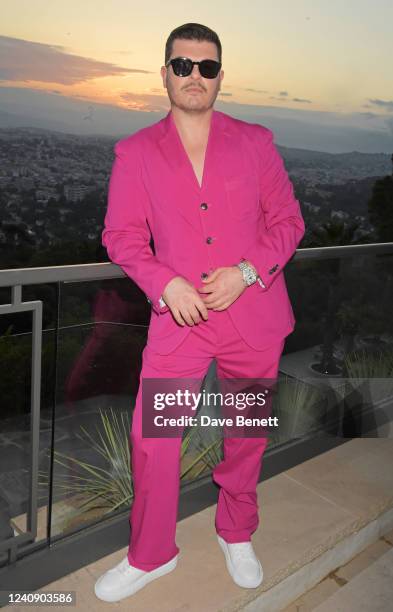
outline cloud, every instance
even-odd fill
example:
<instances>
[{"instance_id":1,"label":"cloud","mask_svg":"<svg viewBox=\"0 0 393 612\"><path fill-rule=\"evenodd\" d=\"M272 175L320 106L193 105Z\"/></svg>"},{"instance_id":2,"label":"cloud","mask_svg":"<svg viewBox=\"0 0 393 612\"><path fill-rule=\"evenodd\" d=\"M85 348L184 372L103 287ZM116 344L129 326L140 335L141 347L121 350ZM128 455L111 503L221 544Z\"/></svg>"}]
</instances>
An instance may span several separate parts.
<instances>
[{"instance_id":1,"label":"cloud","mask_svg":"<svg viewBox=\"0 0 393 612\"><path fill-rule=\"evenodd\" d=\"M393 119L391 118L389 118L385 120L384 123L387 127L389 131L391 137L393 138Z\"/></svg>"},{"instance_id":2,"label":"cloud","mask_svg":"<svg viewBox=\"0 0 393 612\"><path fill-rule=\"evenodd\" d=\"M98 61L69 53L61 46L34 42L0 35L0 81L31 81L57 83L68 86L102 77L122 75L132 73L141 73L150 74L150 71L127 68L110 63Z\"/></svg>"},{"instance_id":3,"label":"cloud","mask_svg":"<svg viewBox=\"0 0 393 612\"><path fill-rule=\"evenodd\" d=\"M128 91L120 94L120 98L125 104L125 108L132 110L141 110L149 112L165 111L168 105L168 98L166 94L162 93L161 95L146 93L140 94Z\"/></svg>"},{"instance_id":4,"label":"cloud","mask_svg":"<svg viewBox=\"0 0 393 612\"><path fill-rule=\"evenodd\" d=\"M246 91L248 91L256 93L268 93L268 91L266 90L262 90L251 88L242 88Z\"/></svg>"},{"instance_id":5,"label":"cloud","mask_svg":"<svg viewBox=\"0 0 393 612\"><path fill-rule=\"evenodd\" d=\"M278 96L269 96L270 100L279 100L279 102L289 102L289 98L285 97L289 95L287 91L280 91L280 95ZM292 98L292 102L304 102L307 104L312 104L312 100L307 100L307 98Z\"/></svg>"},{"instance_id":6,"label":"cloud","mask_svg":"<svg viewBox=\"0 0 393 612\"><path fill-rule=\"evenodd\" d=\"M283 98L288 96L288 92L286 91L280 91L279 93L279 97L274 96L270 96L270 99L276 100L283 101ZM245 91L247 91L255 93L263 93L265 94L270 93L266 90L262 90L251 88L241 88ZM312 104L312 101L308 99L304 99L295 97L296 98L292 98L292 101L296 102L307 103Z\"/></svg>"},{"instance_id":7,"label":"cloud","mask_svg":"<svg viewBox=\"0 0 393 612\"><path fill-rule=\"evenodd\" d=\"M380 118L378 117L380 116L376 114L371 112L360 112L355 114L359 115L357 116L363 117L366 119Z\"/></svg>"},{"instance_id":8,"label":"cloud","mask_svg":"<svg viewBox=\"0 0 393 612\"><path fill-rule=\"evenodd\" d=\"M106 135L117 138L129 134L162 118L169 110L168 94L158 95L147 93L138 96L131 92L123 92L121 106L45 92L40 89L2 86L0 90L1 97L0 116L0 127L36 127L81 135L85 134ZM239 104L230 98L218 98L215 108L231 115L250 122L265 125L274 131L276 141L279 145L335 153L353 151L376 153L385 152L391 154L393 147L393 115L380 114L374 117L372 121L364 117L364 113L351 113L316 111L309 108L290 108L284 105Z\"/></svg>"},{"instance_id":9,"label":"cloud","mask_svg":"<svg viewBox=\"0 0 393 612\"><path fill-rule=\"evenodd\" d=\"M386 101L378 99L370 99L369 101L373 104L387 109L389 112L392 111L393 111L393 100Z\"/></svg>"}]
</instances>

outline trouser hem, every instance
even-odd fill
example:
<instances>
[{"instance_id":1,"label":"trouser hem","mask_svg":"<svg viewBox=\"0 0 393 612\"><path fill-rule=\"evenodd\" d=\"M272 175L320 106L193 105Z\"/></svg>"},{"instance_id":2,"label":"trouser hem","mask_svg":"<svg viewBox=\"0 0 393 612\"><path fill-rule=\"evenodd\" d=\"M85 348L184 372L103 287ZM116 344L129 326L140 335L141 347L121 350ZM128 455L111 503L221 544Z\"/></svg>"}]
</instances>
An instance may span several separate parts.
<instances>
[{"instance_id":1,"label":"trouser hem","mask_svg":"<svg viewBox=\"0 0 393 612\"><path fill-rule=\"evenodd\" d=\"M177 548L175 552L168 558L162 561L154 563L141 563L134 559L130 551L128 551L127 556L129 562L132 566L145 571L151 571L167 563L173 559L179 552L179 548Z\"/></svg>"},{"instance_id":2,"label":"trouser hem","mask_svg":"<svg viewBox=\"0 0 393 612\"><path fill-rule=\"evenodd\" d=\"M238 543L247 541L251 541L251 533L255 530L249 531L238 531L232 532L225 530L216 530L216 533L228 543Z\"/></svg>"}]
</instances>

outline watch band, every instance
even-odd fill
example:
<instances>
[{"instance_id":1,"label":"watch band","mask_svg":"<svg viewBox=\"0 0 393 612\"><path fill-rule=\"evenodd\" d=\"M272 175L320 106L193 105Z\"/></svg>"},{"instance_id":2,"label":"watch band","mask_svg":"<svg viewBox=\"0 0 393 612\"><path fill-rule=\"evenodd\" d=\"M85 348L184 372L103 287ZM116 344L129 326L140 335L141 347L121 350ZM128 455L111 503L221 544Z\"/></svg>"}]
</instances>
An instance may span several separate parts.
<instances>
[{"instance_id":1,"label":"watch band","mask_svg":"<svg viewBox=\"0 0 393 612\"><path fill-rule=\"evenodd\" d=\"M245 282L246 286L249 286L256 282L258 275L255 271L252 266L251 266L245 261L241 261L241 262L237 264L242 273L244 282Z\"/></svg>"}]
</instances>

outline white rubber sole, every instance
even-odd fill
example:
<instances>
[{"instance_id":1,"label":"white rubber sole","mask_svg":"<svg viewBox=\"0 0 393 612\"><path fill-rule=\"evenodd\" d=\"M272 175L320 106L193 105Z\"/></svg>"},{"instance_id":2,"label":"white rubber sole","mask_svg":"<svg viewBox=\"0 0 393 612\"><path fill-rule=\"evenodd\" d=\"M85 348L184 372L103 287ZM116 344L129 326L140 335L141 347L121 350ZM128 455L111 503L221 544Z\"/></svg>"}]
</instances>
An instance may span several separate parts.
<instances>
[{"instance_id":1,"label":"white rubber sole","mask_svg":"<svg viewBox=\"0 0 393 612\"><path fill-rule=\"evenodd\" d=\"M172 571L176 568L179 555L178 553L175 557L165 564L157 568L142 575L138 580L134 581L127 585L124 585L122 589L112 596L103 595L99 593L99 583L100 579L99 578L95 584L94 591L97 598L103 601L110 602L116 602L132 595L154 580Z\"/></svg>"},{"instance_id":2,"label":"white rubber sole","mask_svg":"<svg viewBox=\"0 0 393 612\"><path fill-rule=\"evenodd\" d=\"M220 546L224 554L226 562L227 569L233 580L238 586L245 588L257 588L262 583L263 579L263 570L260 561L258 560L260 571L260 578L256 581L254 583L250 581L246 583L244 583L236 578L235 572L229 553L227 542L217 534L217 538Z\"/></svg>"}]
</instances>

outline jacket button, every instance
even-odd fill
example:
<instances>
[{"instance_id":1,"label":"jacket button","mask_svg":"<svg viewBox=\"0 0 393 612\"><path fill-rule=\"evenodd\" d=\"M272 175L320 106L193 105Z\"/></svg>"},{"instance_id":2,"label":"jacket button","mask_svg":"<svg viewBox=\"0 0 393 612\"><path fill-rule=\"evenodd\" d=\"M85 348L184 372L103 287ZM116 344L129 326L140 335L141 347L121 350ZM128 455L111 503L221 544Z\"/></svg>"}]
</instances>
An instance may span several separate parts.
<instances>
[{"instance_id":1,"label":"jacket button","mask_svg":"<svg viewBox=\"0 0 393 612\"><path fill-rule=\"evenodd\" d=\"M213 238L211 237L207 237L206 242L208 243L206 244L211 244L213 242Z\"/></svg>"},{"instance_id":2,"label":"jacket button","mask_svg":"<svg viewBox=\"0 0 393 612\"><path fill-rule=\"evenodd\" d=\"M204 211L205 210L209 207L208 206L206 203L202 203L201 205L200 203L200 209L201 207Z\"/></svg>"},{"instance_id":3,"label":"jacket button","mask_svg":"<svg viewBox=\"0 0 393 612\"><path fill-rule=\"evenodd\" d=\"M201 278L206 278L208 277L208 273L204 272L201 273Z\"/></svg>"}]
</instances>

